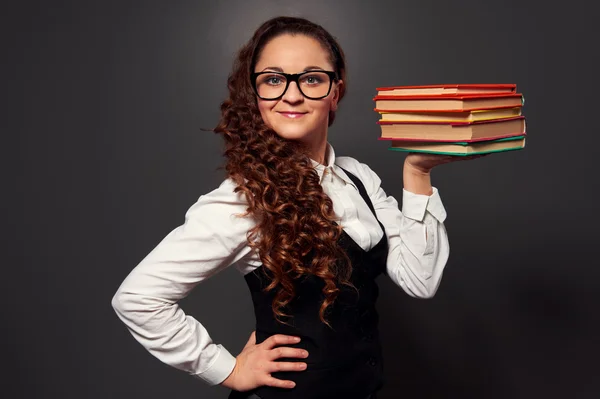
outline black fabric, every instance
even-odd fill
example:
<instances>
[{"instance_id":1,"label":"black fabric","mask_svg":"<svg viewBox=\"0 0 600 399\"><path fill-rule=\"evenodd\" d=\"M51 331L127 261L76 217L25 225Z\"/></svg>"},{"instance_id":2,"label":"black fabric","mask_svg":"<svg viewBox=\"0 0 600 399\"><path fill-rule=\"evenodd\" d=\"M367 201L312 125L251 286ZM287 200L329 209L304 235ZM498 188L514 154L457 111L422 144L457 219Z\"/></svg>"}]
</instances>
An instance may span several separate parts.
<instances>
[{"instance_id":1,"label":"black fabric","mask_svg":"<svg viewBox=\"0 0 600 399\"><path fill-rule=\"evenodd\" d=\"M352 266L351 281L358 291L340 284L341 293L327 312L326 317L333 330L319 320L319 309L323 299L324 281L314 275L295 281L296 296L285 311L294 317L283 320L291 325L282 324L275 319L272 310L273 291L266 293L262 290L269 282L261 266L244 276L252 296L256 320L256 343L261 343L271 335L280 334L300 336L302 342L289 346L307 349L310 356L306 359L279 359L279 361L306 361L308 368L303 371L271 373L275 378L295 381L296 385L293 389L276 388L263 386L248 392L231 391L229 399L247 398L253 393L264 399L350 398L363 399L381 388L384 382L382 356L378 328L378 314L375 307L379 292L375 279L385 271L388 251L387 238L384 231L384 237L369 251L363 250L344 230L338 242L350 258ZM357 186L362 197L374 214L374 208L361 181L354 175L344 170Z\"/></svg>"},{"instance_id":2,"label":"black fabric","mask_svg":"<svg viewBox=\"0 0 600 399\"><path fill-rule=\"evenodd\" d=\"M236 396L237 399L263 399L255 393L239 393L240 397L239 398ZM377 393L373 393L361 399L376 399L378 398ZM331 398L334 399L336 398Z\"/></svg>"},{"instance_id":3,"label":"black fabric","mask_svg":"<svg viewBox=\"0 0 600 399\"><path fill-rule=\"evenodd\" d=\"M240 397L239 398L236 396L237 399L263 399L255 393L239 393ZM361 399L376 399L378 398L377 393L373 393ZM331 399L335 399L337 398L333 398Z\"/></svg>"}]
</instances>

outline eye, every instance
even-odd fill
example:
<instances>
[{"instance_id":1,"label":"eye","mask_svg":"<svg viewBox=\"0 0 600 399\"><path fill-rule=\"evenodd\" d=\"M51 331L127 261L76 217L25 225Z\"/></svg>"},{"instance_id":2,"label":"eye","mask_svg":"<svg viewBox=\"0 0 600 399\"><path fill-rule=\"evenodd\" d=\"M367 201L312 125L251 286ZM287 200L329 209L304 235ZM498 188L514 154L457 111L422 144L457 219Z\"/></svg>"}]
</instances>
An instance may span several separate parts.
<instances>
[{"instance_id":1,"label":"eye","mask_svg":"<svg viewBox=\"0 0 600 399\"><path fill-rule=\"evenodd\" d=\"M303 76L301 81L305 84L310 85L317 85L321 84L326 81L325 80L327 76L321 73L314 73L312 74Z\"/></svg>"},{"instance_id":2,"label":"eye","mask_svg":"<svg viewBox=\"0 0 600 399\"><path fill-rule=\"evenodd\" d=\"M272 86L277 86L285 83L285 79L283 76L275 74L268 74L270 75L264 74L260 79L260 83L263 83Z\"/></svg>"}]
</instances>

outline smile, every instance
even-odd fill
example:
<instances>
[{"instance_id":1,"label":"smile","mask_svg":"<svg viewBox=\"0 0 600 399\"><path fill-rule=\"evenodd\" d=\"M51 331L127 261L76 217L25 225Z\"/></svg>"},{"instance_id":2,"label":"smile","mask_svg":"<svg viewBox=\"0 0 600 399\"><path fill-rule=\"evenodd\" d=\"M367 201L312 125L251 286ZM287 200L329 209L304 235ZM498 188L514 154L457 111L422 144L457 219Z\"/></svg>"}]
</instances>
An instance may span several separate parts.
<instances>
[{"instance_id":1,"label":"smile","mask_svg":"<svg viewBox=\"0 0 600 399\"><path fill-rule=\"evenodd\" d=\"M279 112L281 115L291 119L295 119L303 117L306 113L292 112Z\"/></svg>"}]
</instances>

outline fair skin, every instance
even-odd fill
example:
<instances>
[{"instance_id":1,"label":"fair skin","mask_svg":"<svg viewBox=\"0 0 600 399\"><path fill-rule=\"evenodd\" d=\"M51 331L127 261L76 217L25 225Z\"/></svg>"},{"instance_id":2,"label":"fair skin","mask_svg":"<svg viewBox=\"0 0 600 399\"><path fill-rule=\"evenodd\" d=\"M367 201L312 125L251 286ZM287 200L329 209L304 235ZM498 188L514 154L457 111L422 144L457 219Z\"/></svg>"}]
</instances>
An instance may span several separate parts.
<instances>
[{"instance_id":1,"label":"fair skin","mask_svg":"<svg viewBox=\"0 0 600 399\"><path fill-rule=\"evenodd\" d=\"M337 110L340 87L345 83L341 80L333 83L331 91L327 97L317 100L308 99L302 95L296 83L291 83L283 97L276 100L267 100L257 99L260 112L265 123L283 138L304 142L310 150L311 159L323 164L326 154L329 111ZM239 391L246 391L262 386L269 386L283 388L294 388L294 381L275 379L270 373L281 371L301 371L306 369L306 363L299 361L290 362L276 361L280 358L293 358L304 359L309 355L305 350L284 346L298 343L301 338L284 335L274 335L257 345L255 332L253 332L243 350L236 358L236 364L232 372L221 385ZM255 67L254 72L268 71L294 73L317 69L333 71L334 67L329 60L329 54L317 40L303 35L286 35L275 37L264 47ZM434 166L459 160L477 158L410 153L405 157L403 173L404 189L416 194L429 195L433 194L430 173Z\"/></svg>"},{"instance_id":2,"label":"fair skin","mask_svg":"<svg viewBox=\"0 0 600 399\"><path fill-rule=\"evenodd\" d=\"M296 83L291 83L283 97L277 100L270 101L258 99L258 106L264 122L283 138L300 141L308 145L312 159L320 163L324 163L328 126L328 116L330 110L336 110L339 97L339 87L344 84L341 80L333 84L331 91L326 98L315 100L309 99L303 96ZM334 71L334 67L330 64L328 54L316 40L305 36L282 35L271 40L264 48L254 68L255 72L270 71L292 73L299 73L308 70L319 70ZM294 114L287 113L288 110Z\"/></svg>"}]
</instances>

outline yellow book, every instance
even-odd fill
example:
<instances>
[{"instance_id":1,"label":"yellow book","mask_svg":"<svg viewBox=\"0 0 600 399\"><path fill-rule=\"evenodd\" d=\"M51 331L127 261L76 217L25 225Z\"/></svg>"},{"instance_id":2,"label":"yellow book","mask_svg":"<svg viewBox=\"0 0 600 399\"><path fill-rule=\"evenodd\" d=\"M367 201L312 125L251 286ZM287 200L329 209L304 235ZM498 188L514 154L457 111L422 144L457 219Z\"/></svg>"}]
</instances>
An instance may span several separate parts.
<instances>
[{"instance_id":1,"label":"yellow book","mask_svg":"<svg viewBox=\"0 0 600 399\"><path fill-rule=\"evenodd\" d=\"M432 121L439 122L470 122L490 120L514 117L521 115L522 108L520 107L470 111L464 112L380 112L380 121L407 122L428 122Z\"/></svg>"}]
</instances>

